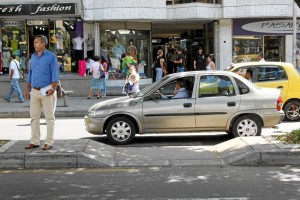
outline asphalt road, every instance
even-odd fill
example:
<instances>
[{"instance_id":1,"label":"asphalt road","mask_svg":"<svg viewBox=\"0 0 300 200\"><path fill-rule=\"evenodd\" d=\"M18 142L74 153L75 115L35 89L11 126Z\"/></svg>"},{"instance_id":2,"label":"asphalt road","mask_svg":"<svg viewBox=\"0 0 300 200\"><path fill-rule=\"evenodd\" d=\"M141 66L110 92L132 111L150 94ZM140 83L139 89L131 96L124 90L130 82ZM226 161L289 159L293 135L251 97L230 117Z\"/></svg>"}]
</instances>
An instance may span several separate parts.
<instances>
[{"instance_id":1,"label":"asphalt road","mask_svg":"<svg viewBox=\"0 0 300 200\"><path fill-rule=\"evenodd\" d=\"M147 168L79 169L41 170L0 170L0 179L5 181L0 181L0 199L43 199L47 200L58 199L70 199L74 200L79 199L112 199L135 200L166 199L189 200L193 199L228 200L246 200L250 199L261 200L271 199L282 200L293 200L300 199L300 172L299 168L287 167L265 167L261 168L251 167L227 167L223 168L213 167L166 167L162 168L154 167L152 168Z\"/></svg>"}]
</instances>

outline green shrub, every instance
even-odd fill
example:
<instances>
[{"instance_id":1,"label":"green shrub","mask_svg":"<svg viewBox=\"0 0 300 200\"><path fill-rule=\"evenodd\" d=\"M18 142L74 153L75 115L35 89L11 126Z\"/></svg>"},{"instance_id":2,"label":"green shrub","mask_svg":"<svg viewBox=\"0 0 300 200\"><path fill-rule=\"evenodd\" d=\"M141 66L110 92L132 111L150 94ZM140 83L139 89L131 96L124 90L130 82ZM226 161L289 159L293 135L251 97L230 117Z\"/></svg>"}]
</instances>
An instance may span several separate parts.
<instances>
[{"instance_id":1,"label":"green shrub","mask_svg":"<svg viewBox=\"0 0 300 200\"><path fill-rule=\"evenodd\" d=\"M296 129L291 132L284 135L282 135L276 136L276 138L285 144L300 144L300 129Z\"/></svg>"}]
</instances>

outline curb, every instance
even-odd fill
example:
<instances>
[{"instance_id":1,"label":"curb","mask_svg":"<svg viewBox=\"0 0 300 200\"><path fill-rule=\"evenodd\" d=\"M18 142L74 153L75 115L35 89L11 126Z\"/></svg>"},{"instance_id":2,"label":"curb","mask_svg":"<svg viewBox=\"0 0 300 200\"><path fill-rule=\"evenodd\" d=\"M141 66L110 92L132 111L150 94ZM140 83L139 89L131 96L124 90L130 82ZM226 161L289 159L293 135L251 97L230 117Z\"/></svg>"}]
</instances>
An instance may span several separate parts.
<instances>
[{"instance_id":1,"label":"curb","mask_svg":"<svg viewBox=\"0 0 300 200\"><path fill-rule=\"evenodd\" d=\"M233 150L229 152L225 147L223 151L218 151L221 146L239 142L244 139L238 138L234 139L206 149L206 152L193 152L194 157L189 157L184 150L198 147L152 147L148 148L120 147L115 147L101 143L86 139L70 141L60 141L60 147L56 150L45 151L39 150L28 150L24 153L18 152L13 152L12 148L23 149L23 145L18 141L11 141L7 143L0 148L0 169L17 168L90 168L113 167L139 167L172 166L218 166L222 167L227 166L272 166L295 165L300 165L300 149L278 149L258 150L248 145L242 144L243 147L234 150L235 147L231 147ZM177 153L170 157L170 152L174 152L175 148L183 152L182 156L177 157ZM67 142L73 146L79 146L76 150L68 148ZM133 155L129 153L137 152ZM240 146L240 143L236 145ZM213 155L210 157L207 155Z\"/></svg>"}]
</instances>

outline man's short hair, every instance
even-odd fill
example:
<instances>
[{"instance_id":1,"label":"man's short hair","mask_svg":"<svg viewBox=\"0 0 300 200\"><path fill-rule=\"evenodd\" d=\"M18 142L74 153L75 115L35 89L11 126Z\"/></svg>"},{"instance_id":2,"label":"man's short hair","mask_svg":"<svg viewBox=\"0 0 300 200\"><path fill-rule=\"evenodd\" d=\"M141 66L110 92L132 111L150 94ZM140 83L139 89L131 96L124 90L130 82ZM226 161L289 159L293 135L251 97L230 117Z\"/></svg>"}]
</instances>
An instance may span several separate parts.
<instances>
[{"instance_id":1,"label":"man's short hair","mask_svg":"<svg viewBox=\"0 0 300 200\"><path fill-rule=\"evenodd\" d=\"M177 79L176 83L180 85L179 86L182 88L185 88L186 87L186 83L185 83L184 79L180 78L181 79Z\"/></svg>"},{"instance_id":2,"label":"man's short hair","mask_svg":"<svg viewBox=\"0 0 300 200\"><path fill-rule=\"evenodd\" d=\"M46 36L42 35L36 35L35 39L36 38L40 38L41 42L44 43L45 43L46 48L48 44L48 40Z\"/></svg>"},{"instance_id":3,"label":"man's short hair","mask_svg":"<svg viewBox=\"0 0 300 200\"><path fill-rule=\"evenodd\" d=\"M16 55L15 54L11 54L11 58L16 59Z\"/></svg>"}]
</instances>

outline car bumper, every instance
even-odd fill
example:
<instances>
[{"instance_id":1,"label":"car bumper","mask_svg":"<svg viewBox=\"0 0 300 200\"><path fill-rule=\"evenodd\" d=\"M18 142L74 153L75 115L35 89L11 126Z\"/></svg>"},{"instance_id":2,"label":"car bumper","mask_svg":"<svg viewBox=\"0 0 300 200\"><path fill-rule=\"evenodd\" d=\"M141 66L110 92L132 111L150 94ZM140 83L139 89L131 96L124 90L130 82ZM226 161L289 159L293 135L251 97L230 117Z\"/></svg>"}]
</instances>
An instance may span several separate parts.
<instances>
[{"instance_id":1,"label":"car bumper","mask_svg":"<svg viewBox=\"0 0 300 200\"><path fill-rule=\"evenodd\" d=\"M282 111L278 111L274 113L269 113L265 115L264 116L264 127L269 128L267 127L272 127L276 125L281 123L284 117L285 116L283 111L281 110Z\"/></svg>"},{"instance_id":2,"label":"car bumper","mask_svg":"<svg viewBox=\"0 0 300 200\"><path fill-rule=\"evenodd\" d=\"M89 133L99 135L104 134L104 122L105 122L103 118L94 118L90 117L87 115L85 115L84 118L85 125L86 129Z\"/></svg>"}]
</instances>

